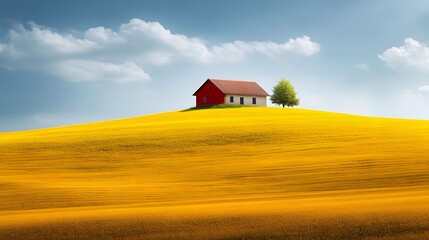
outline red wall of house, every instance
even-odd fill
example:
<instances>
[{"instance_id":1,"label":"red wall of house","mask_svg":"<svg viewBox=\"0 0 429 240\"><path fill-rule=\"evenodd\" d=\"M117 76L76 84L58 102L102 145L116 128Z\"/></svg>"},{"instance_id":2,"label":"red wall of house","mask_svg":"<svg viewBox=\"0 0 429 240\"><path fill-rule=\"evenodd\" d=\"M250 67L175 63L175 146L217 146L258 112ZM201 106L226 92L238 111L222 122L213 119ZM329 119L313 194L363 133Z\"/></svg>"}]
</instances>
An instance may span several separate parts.
<instances>
[{"instance_id":1,"label":"red wall of house","mask_svg":"<svg viewBox=\"0 0 429 240\"><path fill-rule=\"evenodd\" d=\"M196 106L198 107L210 105L224 104L225 99L225 95L209 80L210 81L206 81L196 94ZM206 102L204 102L204 98L206 98Z\"/></svg>"}]
</instances>

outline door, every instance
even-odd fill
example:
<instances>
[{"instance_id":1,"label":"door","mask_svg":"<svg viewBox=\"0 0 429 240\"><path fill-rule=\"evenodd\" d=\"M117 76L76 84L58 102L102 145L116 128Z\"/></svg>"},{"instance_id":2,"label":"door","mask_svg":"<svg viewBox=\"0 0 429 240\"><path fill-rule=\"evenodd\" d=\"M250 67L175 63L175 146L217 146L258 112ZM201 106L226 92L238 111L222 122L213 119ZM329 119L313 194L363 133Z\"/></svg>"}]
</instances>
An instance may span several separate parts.
<instances>
[{"instance_id":1,"label":"door","mask_svg":"<svg viewBox=\"0 0 429 240\"><path fill-rule=\"evenodd\" d=\"M243 105L244 103L244 97L240 97L240 104Z\"/></svg>"}]
</instances>

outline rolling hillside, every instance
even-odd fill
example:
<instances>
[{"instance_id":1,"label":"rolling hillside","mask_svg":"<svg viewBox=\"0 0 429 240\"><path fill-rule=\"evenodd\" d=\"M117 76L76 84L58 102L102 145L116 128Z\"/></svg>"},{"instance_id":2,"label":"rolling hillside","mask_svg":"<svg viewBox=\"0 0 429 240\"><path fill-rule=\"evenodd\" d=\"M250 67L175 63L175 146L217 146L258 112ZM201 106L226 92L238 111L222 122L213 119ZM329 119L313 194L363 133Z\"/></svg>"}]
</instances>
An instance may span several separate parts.
<instances>
[{"instance_id":1,"label":"rolling hillside","mask_svg":"<svg viewBox=\"0 0 429 240\"><path fill-rule=\"evenodd\" d=\"M134 118L65 127L0 134L0 239L117 239L314 239L418 239L429 238L429 121L375 118L297 109L263 108L235 108L231 109L211 109L163 113Z\"/></svg>"}]
</instances>

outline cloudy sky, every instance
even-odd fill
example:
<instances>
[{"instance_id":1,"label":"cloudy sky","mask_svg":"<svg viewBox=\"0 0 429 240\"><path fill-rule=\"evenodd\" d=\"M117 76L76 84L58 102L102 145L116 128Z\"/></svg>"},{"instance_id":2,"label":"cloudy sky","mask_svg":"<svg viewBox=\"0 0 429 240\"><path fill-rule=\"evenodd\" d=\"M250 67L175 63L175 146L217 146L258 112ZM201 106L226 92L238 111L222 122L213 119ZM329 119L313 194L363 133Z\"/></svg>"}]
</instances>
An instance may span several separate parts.
<instances>
[{"instance_id":1,"label":"cloudy sky","mask_svg":"<svg viewBox=\"0 0 429 240\"><path fill-rule=\"evenodd\" d=\"M205 1L189 0L114 1L2 0L0 4L0 131L13 131L128 117L194 107L195 100L192 94L207 78L255 80L269 92L279 79L288 78L295 86L303 108L376 116L429 119L429 5L424 1L379 0L351 1L330 0L326 1L288 1L284 0L256 1L232 0Z\"/></svg>"}]
</instances>

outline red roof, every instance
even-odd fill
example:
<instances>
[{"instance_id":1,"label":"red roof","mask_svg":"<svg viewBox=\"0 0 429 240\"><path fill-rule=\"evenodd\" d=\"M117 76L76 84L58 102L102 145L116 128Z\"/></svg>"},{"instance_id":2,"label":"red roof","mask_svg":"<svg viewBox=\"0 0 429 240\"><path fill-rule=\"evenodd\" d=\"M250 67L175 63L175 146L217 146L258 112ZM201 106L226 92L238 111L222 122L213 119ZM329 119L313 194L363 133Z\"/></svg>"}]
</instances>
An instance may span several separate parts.
<instances>
[{"instance_id":1,"label":"red roof","mask_svg":"<svg viewBox=\"0 0 429 240\"><path fill-rule=\"evenodd\" d=\"M255 82L251 81L231 80L211 79L207 79L207 81L210 81L226 95L231 95L254 96L269 96L269 94L261 87ZM199 91L201 87L193 94L195 96L198 91Z\"/></svg>"}]
</instances>

